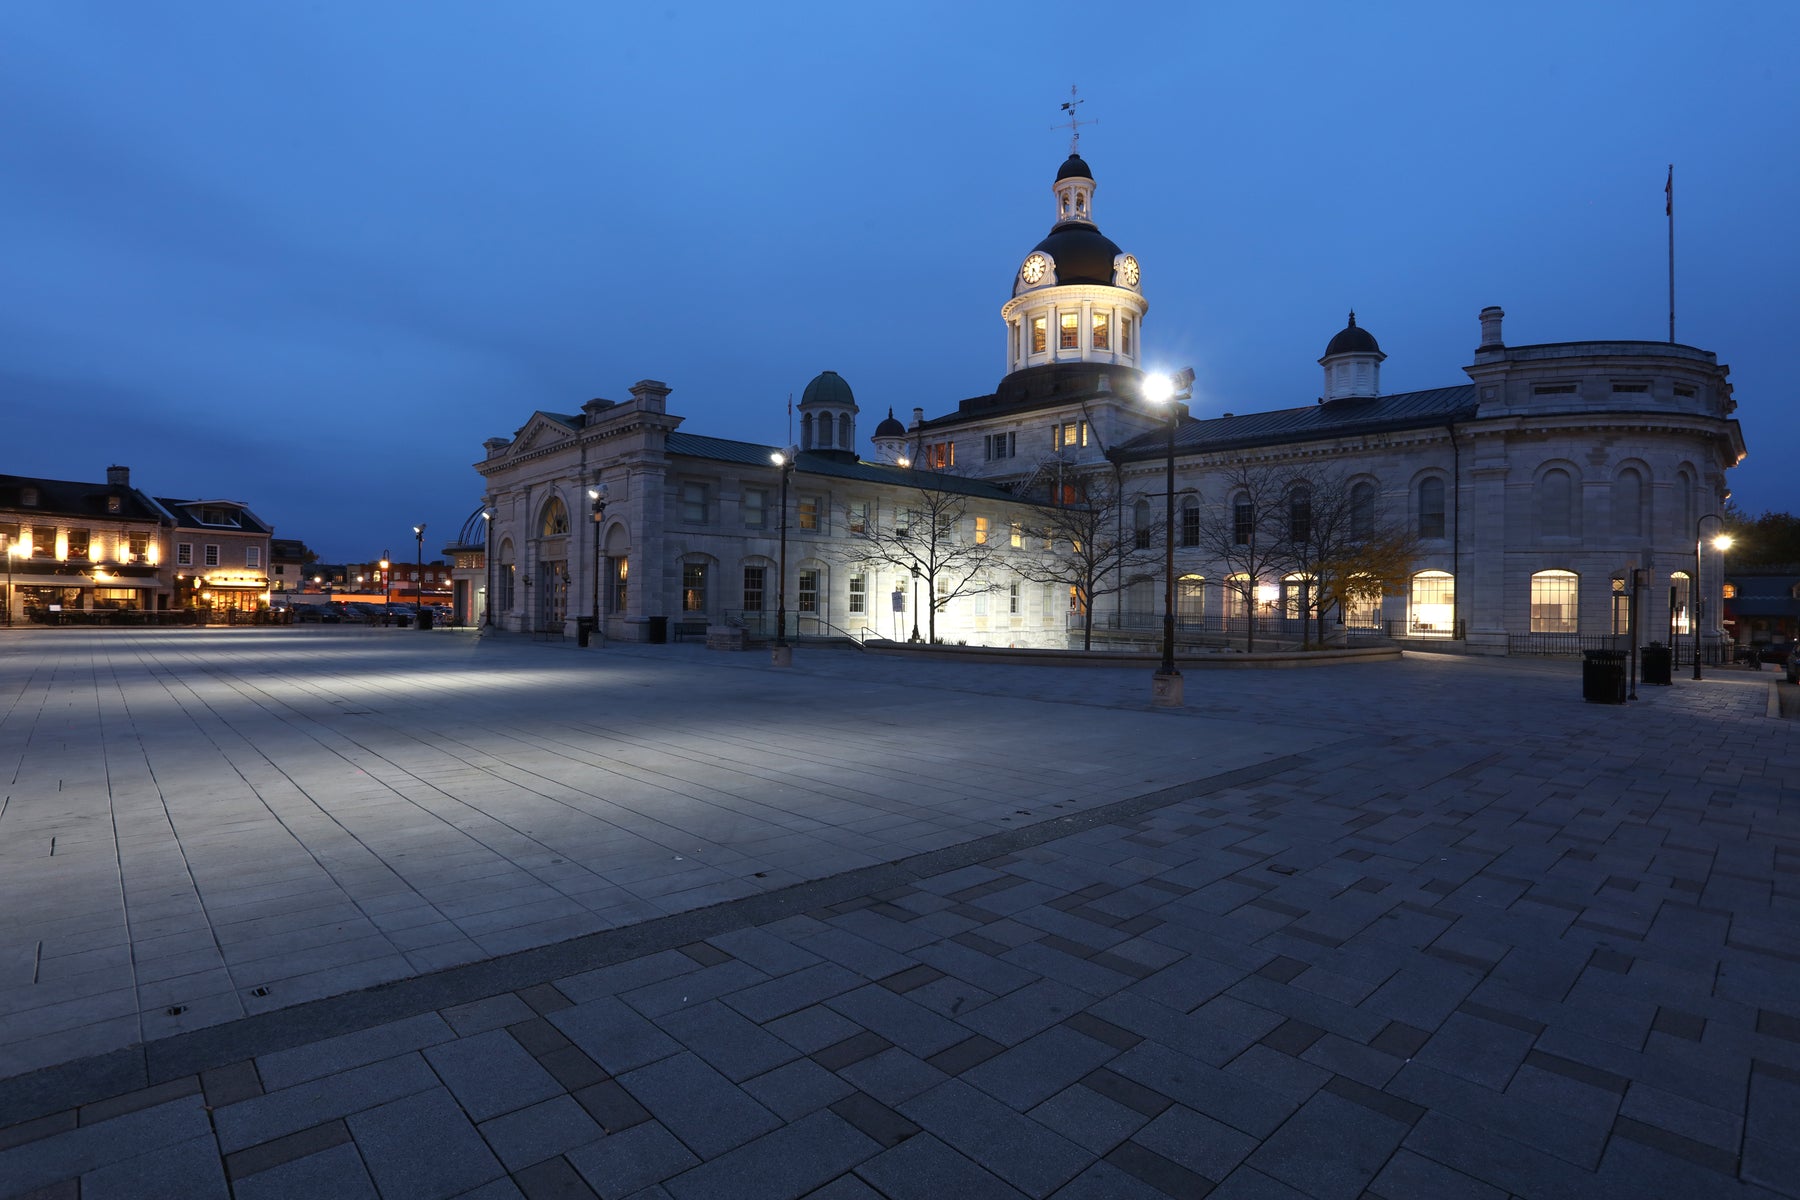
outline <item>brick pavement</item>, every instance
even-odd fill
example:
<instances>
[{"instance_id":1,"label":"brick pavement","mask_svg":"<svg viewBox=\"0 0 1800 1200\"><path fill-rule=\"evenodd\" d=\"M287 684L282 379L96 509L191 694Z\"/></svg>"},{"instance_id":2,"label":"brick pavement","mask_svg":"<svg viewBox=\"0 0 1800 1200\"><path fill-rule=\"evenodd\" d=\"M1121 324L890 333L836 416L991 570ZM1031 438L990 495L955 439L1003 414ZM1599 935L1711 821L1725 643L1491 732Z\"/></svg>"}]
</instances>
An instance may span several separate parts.
<instances>
[{"instance_id":1,"label":"brick pavement","mask_svg":"<svg viewBox=\"0 0 1800 1200\"><path fill-rule=\"evenodd\" d=\"M839 695L838 714L891 713L893 735L947 706L959 717L1018 704L1009 731L1034 777L1003 802L1050 782L1068 723L1103 726L1117 743L1105 775L1050 817L961 830L966 836L708 906L672 906L648 919L348 995L314 999L0 1082L0 1195L707 1197L1028 1196L1590 1197L1800 1195L1800 962L1793 931L1800 857L1792 788L1800 743L1790 723L1766 719L1766 675L1647 690L1626 710L1582 705L1572 666L1416 657L1400 664L1304 672L1191 674L1183 714L1150 713L1141 672L969 669L803 652L800 671L774 682L747 657L616 649L608 663L545 646L480 647L427 637L405 653L465 657L458 672L576 669L667 686ZM928 762L951 764L994 750L976 725L935 728ZM1249 730L1267 737L1245 762L1214 753ZM79 690L48 681L33 729ZM15 778L45 747L25 740ZM0 655L62 653L0 643Z\"/></svg>"}]
</instances>

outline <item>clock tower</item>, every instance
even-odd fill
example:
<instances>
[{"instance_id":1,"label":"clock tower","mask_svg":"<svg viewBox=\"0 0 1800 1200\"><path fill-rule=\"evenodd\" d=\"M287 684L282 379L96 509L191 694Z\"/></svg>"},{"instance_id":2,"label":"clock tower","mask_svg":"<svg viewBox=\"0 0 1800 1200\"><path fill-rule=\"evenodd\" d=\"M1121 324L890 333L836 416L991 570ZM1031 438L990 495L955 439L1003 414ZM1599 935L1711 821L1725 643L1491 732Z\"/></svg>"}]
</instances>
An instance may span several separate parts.
<instances>
[{"instance_id":1,"label":"clock tower","mask_svg":"<svg viewBox=\"0 0 1800 1200\"><path fill-rule=\"evenodd\" d=\"M1050 232L1022 259L1001 314L1007 328L1007 373L1066 364L1104 364L1135 368L1140 365L1142 318L1147 310L1138 262L1099 231L1092 215L1096 186L1090 167L1073 151L1058 171L1053 186L1057 215Z\"/></svg>"}]
</instances>

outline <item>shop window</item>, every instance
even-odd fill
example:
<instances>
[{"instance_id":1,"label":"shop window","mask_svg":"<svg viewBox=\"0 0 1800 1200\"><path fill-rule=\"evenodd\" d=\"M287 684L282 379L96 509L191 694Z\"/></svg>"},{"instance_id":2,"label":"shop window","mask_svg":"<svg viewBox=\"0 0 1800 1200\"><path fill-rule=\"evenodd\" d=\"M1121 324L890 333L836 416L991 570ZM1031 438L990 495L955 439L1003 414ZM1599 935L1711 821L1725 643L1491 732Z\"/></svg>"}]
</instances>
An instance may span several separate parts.
<instances>
[{"instance_id":1,"label":"shop window","mask_svg":"<svg viewBox=\"0 0 1800 1200\"><path fill-rule=\"evenodd\" d=\"M1454 633L1454 578L1449 573L1438 571L1423 571L1412 578L1408 631L1413 637L1452 637Z\"/></svg>"},{"instance_id":2,"label":"shop window","mask_svg":"<svg viewBox=\"0 0 1800 1200\"><path fill-rule=\"evenodd\" d=\"M1530 592L1530 633L1578 633L1578 575L1565 570L1548 570L1532 574Z\"/></svg>"}]
</instances>

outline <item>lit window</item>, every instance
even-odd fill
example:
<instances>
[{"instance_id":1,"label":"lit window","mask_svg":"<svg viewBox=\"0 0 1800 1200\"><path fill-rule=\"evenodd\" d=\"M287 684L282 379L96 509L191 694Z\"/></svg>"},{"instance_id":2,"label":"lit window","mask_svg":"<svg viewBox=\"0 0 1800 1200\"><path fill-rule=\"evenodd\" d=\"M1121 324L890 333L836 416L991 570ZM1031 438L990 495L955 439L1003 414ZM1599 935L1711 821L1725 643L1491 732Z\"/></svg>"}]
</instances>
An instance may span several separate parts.
<instances>
[{"instance_id":1,"label":"lit window","mask_svg":"<svg viewBox=\"0 0 1800 1200\"><path fill-rule=\"evenodd\" d=\"M1628 635L1630 631L1630 619L1631 597L1626 588L1626 580L1621 576L1614 576L1611 580L1611 632L1615 635Z\"/></svg>"},{"instance_id":2,"label":"lit window","mask_svg":"<svg viewBox=\"0 0 1800 1200\"><path fill-rule=\"evenodd\" d=\"M799 498L797 509L798 515L798 526L801 530L816 531L820 526L820 499L816 496L803 496Z\"/></svg>"},{"instance_id":3,"label":"lit window","mask_svg":"<svg viewBox=\"0 0 1800 1200\"><path fill-rule=\"evenodd\" d=\"M1689 606L1690 602L1689 575L1682 570L1671 574L1670 578L1673 597L1673 606L1671 614L1671 628L1675 634L1687 634L1691 632Z\"/></svg>"},{"instance_id":4,"label":"lit window","mask_svg":"<svg viewBox=\"0 0 1800 1200\"><path fill-rule=\"evenodd\" d=\"M107 512L110 514L119 514L122 510L122 497L115 494L107 496Z\"/></svg>"},{"instance_id":5,"label":"lit window","mask_svg":"<svg viewBox=\"0 0 1800 1200\"><path fill-rule=\"evenodd\" d=\"M861 535L868 533L868 525L869 503L865 501L854 501L849 507L849 533Z\"/></svg>"},{"instance_id":6,"label":"lit window","mask_svg":"<svg viewBox=\"0 0 1800 1200\"><path fill-rule=\"evenodd\" d=\"M613 557L612 588L613 612L624 612L627 606L628 592L628 559L624 557Z\"/></svg>"},{"instance_id":7,"label":"lit window","mask_svg":"<svg viewBox=\"0 0 1800 1200\"><path fill-rule=\"evenodd\" d=\"M569 529L569 519L567 509L559 497L551 497L543 508L540 529L541 535L547 537L566 535Z\"/></svg>"},{"instance_id":8,"label":"lit window","mask_svg":"<svg viewBox=\"0 0 1800 1200\"><path fill-rule=\"evenodd\" d=\"M682 607L684 612L707 612L706 595L706 565L702 563L689 563L682 566Z\"/></svg>"},{"instance_id":9,"label":"lit window","mask_svg":"<svg viewBox=\"0 0 1800 1200\"><path fill-rule=\"evenodd\" d=\"M1133 336L1133 321L1131 317L1127 316L1120 319L1120 349L1121 353L1128 356L1132 354Z\"/></svg>"},{"instance_id":10,"label":"lit window","mask_svg":"<svg viewBox=\"0 0 1800 1200\"><path fill-rule=\"evenodd\" d=\"M1032 318L1031 352L1037 354L1044 353L1047 349L1047 316L1040 315Z\"/></svg>"},{"instance_id":11,"label":"lit window","mask_svg":"<svg viewBox=\"0 0 1800 1200\"><path fill-rule=\"evenodd\" d=\"M1023 540L1023 533L1021 524L1017 522L1010 523L1010 544L1012 548L1022 548Z\"/></svg>"},{"instance_id":12,"label":"lit window","mask_svg":"<svg viewBox=\"0 0 1800 1200\"><path fill-rule=\"evenodd\" d=\"M1109 313L1102 311L1097 311L1092 314L1091 335L1091 345L1094 350L1106 350L1110 348L1109 335Z\"/></svg>"},{"instance_id":13,"label":"lit window","mask_svg":"<svg viewBox=\"0 0 1800 1200\"><path fill-rule=\"evenodd\" d=\"M1536 573L1531 577L1530 608L1530 631L1534 633L1578 633L1578 575L1565 570L1549 570Z\"/></svg>"},{"instance_id":14,"label":"lit window","mask_svg":"<svg viewBox=\"0 0 1800 1200\"><path fill-rule=\"evenodd\" d=\"M1079 345L1079 315L1073 312L1060 314L1059 321L1059 349L1077 349Z\"/></svg>"},{"instance_id":15,"label":"lit window","mask_svg":"<svg viewBox=\"0 0 1800 1200\"><path fill-rule=\"evenodd\" d=\"M1454 633L1454 578L1447 573L1439 571L1425 571L1413 576L1408 630L1413 636L1428 637L1451 637Z\"/></svg>"},{"instance_id":16,"label":"lit window","mask_svg":"<svg viewBox=\"0 0 1800 1200\"><path fill-rule=\"evenodd\" d=\"M798 594L799 598L798 611L805 613L814 613L818 612L819 590L819 572L815 569L806 569L799 572L798 583Z\"/></svg>"},{"instance_id":17,"label":"lit window","mask_svg":"<svg viewBox=\"0 0 1800 1200\"><path fill-rule=\"evenodd\" d=\"M925 465L933 469L946 469L955 466L955 443L951 441L927 444L924 455Z\"/></svg>"},{"instance_id":18,"label":"lit window","mask_svg":"<svg viewBox=\"0 0 1800 1200\"><path fill-rule=\"evenodd\" d=\"M986 544L988 540L989 519L978 515L975 519L975 544Z\"/></svg>"},{"instance_id":19,"label":"lit window","mask_svg":"<svg viewBox=\"0 0 1800 1200\"><path fill-rule=\"evenodd\" d=\"M1053 449L1085 447L1088 441L1088 429L1086 420L1079 420L1062 423L1053 427Z\"/></svg>"}]
</instances>

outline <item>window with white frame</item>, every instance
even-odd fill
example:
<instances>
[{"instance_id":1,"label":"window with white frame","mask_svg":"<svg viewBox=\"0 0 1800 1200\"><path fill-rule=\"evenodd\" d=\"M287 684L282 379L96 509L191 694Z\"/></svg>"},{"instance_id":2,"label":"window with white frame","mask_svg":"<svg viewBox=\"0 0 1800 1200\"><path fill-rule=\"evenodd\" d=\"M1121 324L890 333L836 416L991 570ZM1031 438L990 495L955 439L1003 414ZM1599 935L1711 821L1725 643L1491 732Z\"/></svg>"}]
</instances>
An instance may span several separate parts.
<instances>
[{"instance_id":1,"label":"window with white frame","mask_svg":"<svg viewBox=\"0 0 1800 1200\"><path fill-rule=\"evenodd\" d=\"M1021 615L1021 584L1015 581L1009 584L1008 609L1009 615L1016 616Z\"/></svg>"},{"instance_id":2,"label":"window with white frame","mask_svg":"<svg viewBox=\"0 0 1800 1200\"><path fill-rule=\"evenodd\" d=\"M798 611L804 613L815 613L819 611L819 590L820 572L816 569L804 569L799 572L798 581Z\"/></svg>"},{"instance_id":3,"label":"window with white frame","mask_svg":"<svg viewBox=\"0 0 1800 1200\"><path fill-rule=\"evenodd\" d=\"M868 501L864 500L850 502L848 513L849 533L856 535L866 535L869 531L869 518L870 506Z\"/></svg>"},{"instance_id":4,"label":"window with white frame","mask_svg":"<svg viewBox=\"0 0 1800 1200\"><path fill-rule=\"evenodd\" d=\"M1079 349L1079 314L1074 312L1064 312L1059 314L1059 349Z\"/></svg>"},{"instance_id":5,"label":"window with white frame","mask_svg":"<svg viewBox=\"0 0 1800 1200\"><path fill-rule=\"evenodd\" d=\"M1110 331L1109 326L1110 312L1106 310L1097 310L1092 313L1090 329L1092 350L1108 350L1110 346Z\"/></svg>"},{"instance_id":6,"label":"window with white frame","mask_svg":"<svg viewBox=\"0 0 1800 1200\"><path fill-rule=\"evenodd\" d=\"M203 552L203 564L208 567L216 567L220 565L220 547L215 544L205 544Z\"/></svg>"},{"instance_id":7,"label":"window with white frame","mask_svg":"<svg viewBox=\"0 0 1800 1200\"><path fill-rule=\"evenodd\" d=\"M1200 544L1200 507L1197 498L1190 496L1183 499L1180 515L1180 545L1187 548L1196 547Z\"/></svg>"},{"instance_id":8,"label":"window with white frame","mask_svg":"<svg viewBox=\"0 0 1800 1200\"><path fill-rule=\"evenodd\" d=\"M745 489L740 504L744 527L754 529L762 529L766 527L770 493L765 489Z\"/></svg>"},{"instance_id":9,"label":"window with white frame","mask_svg":"<svg viewBox=\"0 0 1800 1200\"><path fill-rule=\"evenodd\" d=\"M176 565L181 566L190 566L194 564L193 544L188 542L177 543L176 552Z\"/></svg>"},{"instance_id":10,"label":"window with white frame","mask_svg":"<svg viewBox=\"0 0 1800 1200\"><path fill-rule=\"evenodd\" d=\"M682 522L694 525L706 524L708 517L709 488L704 482L690 481L680 484L680 518Z\"/></svg>"},{"instance_id":11,"label":"window with white frame","mask_svg":"<svg viewBox=\"0 0 1800 1200\"><path fill-rule=\"evenodd\" d=\"M1022 548L1023 542L1023 531L1022 524L1018 522L1011 522L1009 527L1010 535L1010 544L1012 548Z\"/></svg>"},{"instance_id":12,"label":"window with white frame","mask_svg":"<svg viewBox=\"0 0 1800 1200\"><path fill-rule=\"evenodd\" d=\"M1007 432L984 435L985 456L989 460L994 460L1010 458L1016 456L1016 430Z\"/></svg>"},{"instance_id":13,"label":"window with white frame","mask_svg":"<svg viewBox=\"0 0 1800 1200\"><path fill-rule=\"evenodd\" d=\"M974 519L974 540L977 545L983 545L988 542L989 524L989 518L977 515Z\"/></svg>"},{"instance_id":14,"label":"window with white frame","mask_svg":"<svg viewBox=\"0 0 1800 1200\"><path fill-rule=\"evenodd\" d=\"M766 577L766 568L759 565L745 567L743 571L743 609L747 612L760 612L764 610L765 604L764 600Z\"/></svg>"},{"instance_id":15,"label":"window with white frame","mask_svg":"<svg viewBox=\"0 0 1800 1200\"><path fill-rule=\"evenodd\" d=\"M867 613L867 577L863 574L851 575L848 581L848 596L849 612L854 615L862 615Z\"/></svg>"},{"instance_id":16,"label":"window with white frame","mask_svg":"<svg viewBox=\"0 0 1800 1200\"><path fill-rule=\"evenodd\" d=\"M820 517L822 506L820 497L816 495L804 495L799 498L797 508L798 529L809 531L817 531L820 527Z\"/></svg>"},{"instance_id":17,"label":"window with white frame","mask_svg":"<svg viewBox=\"0 0 1800 1200\"><path fill-rule=\"evenodd\" d=\"M1454 578L1449 573L1434 570L1420 572L1412 578L1408 630L1413 637L1452 637L1454 633Z\"/></svg>"},{"instance_id":18,"label":"window with white frame","mask_svg":"<svg viewBox=\"0 0 1800 1200\"><path fill-rule=\"evenodd\" d=\"M260 569L262 565L262 550L260 546L246 546L246 568L251 569Z\"/></svg>"},{"instance_id":19,"label":"window with white frame","mask_svg":"<svg viewBox=\"0 0 1800 1200\"><path fill-rule=\"evenodd\" d=\"M1578 594L1579 576L1567 570L1553 569L1534 573L1531 578L1530 603L1530 633L1578 633Z\"/></svg>"}]
</instances>

